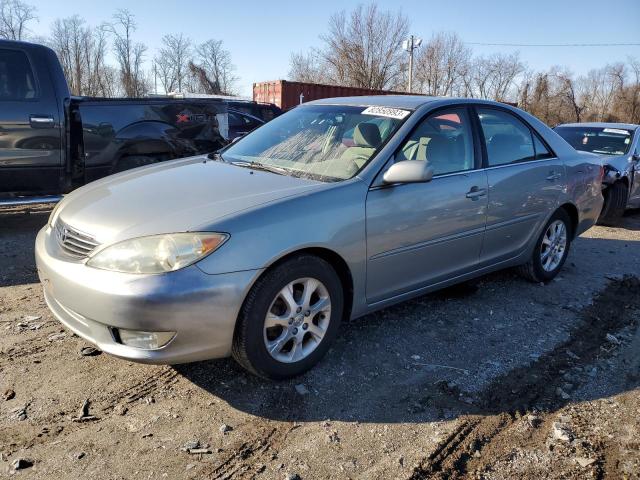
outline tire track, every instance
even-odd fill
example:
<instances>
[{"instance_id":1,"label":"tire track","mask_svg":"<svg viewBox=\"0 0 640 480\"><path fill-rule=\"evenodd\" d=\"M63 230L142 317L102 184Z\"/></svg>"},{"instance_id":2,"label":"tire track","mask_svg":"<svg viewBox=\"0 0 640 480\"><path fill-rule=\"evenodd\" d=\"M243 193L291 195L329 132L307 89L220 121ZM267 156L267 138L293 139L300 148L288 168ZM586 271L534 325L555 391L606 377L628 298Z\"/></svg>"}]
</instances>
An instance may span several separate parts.
<instances>
[{"instance_id":1,"label":"tire track","mask_svg":"<svg viewBox=\"0 0 640 480\"><path fill-rule=\"evenodd\" d=\"M127 404L133 403L141 399L149 396L163 387L175 384L178 380L178 373L170 367L162 367L160 370L152 374L141 381L134 384L116 395L108 408L112 408L118 403L123 402Z\"/></svg>"},{"instance_id":2,"label":"tire track","mask_svg":"<svg viewBox=\"0 0 640 480\"><path fill-rule=\"evenodd\" d=\"M581 320L573 329L568 339L541 357L533 364L517 368L495 379L480 396L478 413L490 414L484 417L471 416L461 417L463 423L437 447L435 451L413 470L410 480L431 478L442 479L465 478L470 470L485 471L498 459L515 446L510 430L522 413L534 409L541 410L542 422L550 424L549 416L569 402L557 396L556 390L563 382L562 373L574 367L588 365L598 359L608 356L609 352L602 347L607 335L637 323L636 314L640 309L640 278L628 275L624 279L611 281L602 292L595 296L593 303L581 311ZM604 462L606 451L598 452L597 472L602 475L598 465Z\"/></svg>"},{"instance_id":3,"label":"tire track","mask_svg":"<svg viewBox=\"0 0 640 480\"><path fill-rule=\"evenodd\" d=\"M260 463L264 465L270 461L277 452L279 447L284 441L291 430L296 427L291 427L285 431L276 427L271 427L266 424L259 428L260 432L258 436L249 441L245 441L241 443L233 449L233 453L215 467L211 474L211 480L245 479L254 478L257 472L255 468L256 464Z\"/></svg>"}]
</instances>

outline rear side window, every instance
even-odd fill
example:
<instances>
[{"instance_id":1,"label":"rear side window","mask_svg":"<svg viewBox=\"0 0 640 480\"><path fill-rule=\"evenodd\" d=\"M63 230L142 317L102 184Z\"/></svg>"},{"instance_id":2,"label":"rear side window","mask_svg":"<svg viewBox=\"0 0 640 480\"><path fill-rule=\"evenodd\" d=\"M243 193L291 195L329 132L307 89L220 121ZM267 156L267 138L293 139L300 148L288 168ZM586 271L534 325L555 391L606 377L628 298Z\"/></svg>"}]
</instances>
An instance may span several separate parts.
<instances>
[{"instance_id":1,"label":"rear side window","mask_svg":"<svg viewBox=\"0 0 640 480\"><path fill-rule=\"evenodd\" d=\"M0 49L0 101L17 101L33 99L37 96L33 72L26 56L22 51Z\"/></svg>"},{"instance_id":2,"label":"rear side window","mask_svg":"<svg viewBox=\"0 0 640 480\"><path fill-rule=\"evenodd\" d=\"M535 152L535 159L543 159L552 158L553 155L542 142L534 132L533 135L534 144Z\"/></svg>"},{"instance_id":3,"label":"rear side window","mask_svg":"<svg viewBox=\"0 0 640 480\"><path fill-rule=\"evenodd\" d=\"M489 166L495 166L511 164L536 159L536 153L534 145L534 137L529 127L512 115L499 110L478 108L478 112L483 135L486 144ZM546 149L539 140L541 155Z\"/></svg>"}]
</instances>

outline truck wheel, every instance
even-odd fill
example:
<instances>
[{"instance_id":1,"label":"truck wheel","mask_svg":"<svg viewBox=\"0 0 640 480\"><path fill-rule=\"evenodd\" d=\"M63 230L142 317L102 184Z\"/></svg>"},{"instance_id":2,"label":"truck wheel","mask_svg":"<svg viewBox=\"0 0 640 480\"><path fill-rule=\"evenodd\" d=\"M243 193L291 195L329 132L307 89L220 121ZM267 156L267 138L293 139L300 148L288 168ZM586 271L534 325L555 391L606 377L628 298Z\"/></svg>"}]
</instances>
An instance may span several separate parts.
<instances>
[{"instance_id":1,"label":"truck wheel","mask_svg":"<svg viewBox=\"0 0 640 480\"><path fill-rule=\"evenodd\" d=\"M132 155L130 156L125 156L120 158L114 168L114 173L116 173L151 164L157 162L158 160L152 157L139 155Z\"/></svg>"},{"instance_id":2,"label":"truck wheel","mask_svg":"<svg viewBox=\"0 0 640 480\"><path fill-rule=\"evenodd\" d=\"M539 283L551 281L560 271L568 255L571 241L573 235L571 219L564 209L559 209L552 216L545 226L542 233L536 243L532 256L528 262L518 267L518 273L528 280Z\"/></svg>"},{"instance_id":3,"label":"truck wheel","mask_svg":"<svg viewBox=\"0 0 640 480\"><path fill-rule=\"evenodd\" d=\"M604 197L604 203L602 211L596 224L608 226L614 226L618 223L624 212L626 207L628 192L627 186L621 181L619 181L608 187L603 193Z\"/></svg>"},{"instance_id":4,"label":"truck wheel","mask_svg":"<svg viewBox=\"0 0 640 480\"><path fill-rule=\"evenodd\" d=\"M284 262L265 273L251 289L240 312L233 339L232 354L235 360L249 371L264 378L277 380L289 378L301 374L311 368L325 355L336 335L343 312L343 292L340 279L330 264L324 260L311 255L300 255Z\"/></svg>"}]
</instances>

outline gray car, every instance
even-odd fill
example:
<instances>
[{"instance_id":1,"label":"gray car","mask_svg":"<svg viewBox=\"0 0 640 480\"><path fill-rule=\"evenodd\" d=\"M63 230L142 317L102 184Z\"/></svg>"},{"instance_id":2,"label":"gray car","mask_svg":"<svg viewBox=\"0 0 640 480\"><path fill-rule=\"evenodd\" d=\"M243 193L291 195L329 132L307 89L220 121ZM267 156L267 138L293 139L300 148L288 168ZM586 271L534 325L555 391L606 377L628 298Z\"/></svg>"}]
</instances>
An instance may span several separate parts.
<instances>
[{"instance_id":1,"label":"gray car","mask_svg":"<svg viewBox=\"0 0 640 480\"><path fill-rule=\"evenodd\" d=\"M593 153L602 157L605 170L603 181L604 205L598 223L608 225L616 224L627 208L640 208L640 126L633 124L594 122L592 123L578 123L558 125L554 130L577 150Z\"/></svg>"},{"instance_id":2,"label":"gray car","mask_svg":"<svg viewBox=\"0 0 640 480\"><path fill-rule=\"evenodd\" d=\"M219 153L143 167L109 177L78 189L62 200L35 241L38 270L49 308L64 325L108 353L130 360L151 363L180 363L231 355L252 373L274 379L287 378L307 370L321 359L337 334L341 319L358 317L390 305L502 268L517 266L528 279L544 283L554 278L567 258L571 241L594 224L602 207L601 183L602 167L597 156L579 153L539 120L516 108L490 101L406 96L378 96L328 99L307 103L269 122Z\"/></svg>"}]
</instances>

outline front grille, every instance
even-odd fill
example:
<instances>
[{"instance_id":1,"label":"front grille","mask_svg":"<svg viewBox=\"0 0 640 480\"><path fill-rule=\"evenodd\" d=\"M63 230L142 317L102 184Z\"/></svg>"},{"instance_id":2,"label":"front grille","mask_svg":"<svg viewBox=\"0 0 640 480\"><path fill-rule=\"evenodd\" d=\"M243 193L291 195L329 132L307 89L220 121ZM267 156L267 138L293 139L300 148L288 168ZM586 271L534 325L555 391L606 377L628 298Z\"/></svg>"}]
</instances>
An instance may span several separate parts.
<instances>
[{"instance_id":1,"label":"front grille","mask_svg":"<svg viewBox=\"0 0 640 480\"><path fill-rule=\"evenodd\" d=\"M58 242L63 251L67 254L78 259L86 258L99 244L95 239L88 235L80 232L58 219L55 229Z\"/></svg>"}]
</instances>

